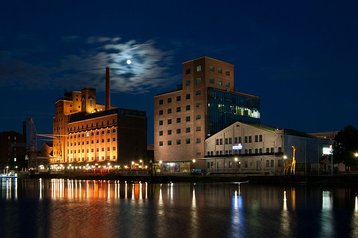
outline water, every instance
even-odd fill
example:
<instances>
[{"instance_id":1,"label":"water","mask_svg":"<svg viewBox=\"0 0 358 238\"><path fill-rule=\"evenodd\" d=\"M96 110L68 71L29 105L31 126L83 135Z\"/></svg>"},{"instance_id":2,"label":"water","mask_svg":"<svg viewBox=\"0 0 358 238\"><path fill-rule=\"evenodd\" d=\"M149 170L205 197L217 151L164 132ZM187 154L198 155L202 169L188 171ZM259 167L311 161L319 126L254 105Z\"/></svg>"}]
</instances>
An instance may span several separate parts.
<instances>
[{"instance_id":1,"label":"water","mask_svg":"<svg viewBox=\"0 0 358 238\"><path fill-rule=\"evenodd\" d=\"M294 187L275 187L233 183L195 184L184 183L156 184L110 181L90 181L55 179L47 180L6 179L0 181L0 237L147 237L313 237L358 237L358 207L357 188L325 188L298 186Z\"/></svg>"}]
</instances>

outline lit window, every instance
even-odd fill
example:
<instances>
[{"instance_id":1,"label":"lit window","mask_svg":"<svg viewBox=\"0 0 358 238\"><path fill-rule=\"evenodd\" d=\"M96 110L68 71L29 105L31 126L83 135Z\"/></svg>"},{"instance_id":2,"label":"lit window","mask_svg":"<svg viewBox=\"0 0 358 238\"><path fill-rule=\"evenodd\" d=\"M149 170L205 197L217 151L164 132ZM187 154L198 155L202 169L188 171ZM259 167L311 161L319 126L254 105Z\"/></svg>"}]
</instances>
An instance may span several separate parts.
<instances>
[{"instance_id":1,"label":"lit window","mask_svg":"<svg viewBox=\"0 0 358 238\"><path fill-rule=\"evenodd\" d=\"M200 72L201 70L201 65L197 65L199 66L196 66L196 72Z\"/></svg>"}]
</instances>

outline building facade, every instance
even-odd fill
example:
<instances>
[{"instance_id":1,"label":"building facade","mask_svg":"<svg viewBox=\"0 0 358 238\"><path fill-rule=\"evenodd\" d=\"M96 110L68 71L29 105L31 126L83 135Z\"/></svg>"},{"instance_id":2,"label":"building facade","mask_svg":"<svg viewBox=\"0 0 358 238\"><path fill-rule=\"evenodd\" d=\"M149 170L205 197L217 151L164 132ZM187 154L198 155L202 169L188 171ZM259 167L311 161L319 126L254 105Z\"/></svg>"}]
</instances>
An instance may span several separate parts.
<instances>
[{"instance_id":1,"label":"building facade","mask_svg":"<svg viewBox=\"0 0 358 238\"><path fill-rule=\"evenodd\" d=\"M53 120L53 155L50 159L50 164L55 165L61 164L88 165L105 165L109 164L123 166L131 166L132 162L141 160L146 157L147 149L147 119L145 111L119 108L113 108L110 106L109 93L109 73L107 68L106 75L106 105L96 104L96 90L92 88L85 88L80 91L75 91L65 94L64 97L56 102L56 111Z\"/></svg>"},{"instance_id":2,"label":"building facade","mask_svg":"<svg viewBox=\"0 0 358 238\"><path fill-rule=\"evenodd\" d=\"M26 139L25 135L14 131L0 132L0 169L2 170L6 168L9 169L16 169L16 170L20 169L27 168L26 153Z\"/></svg>"},{"instance_id":3,"label":"building facade","mask_svg":"<svg viewBox=\"0 0 358 238\"><path fill-rule=\"evenodd\" d=\"M277 129L267 126L256 124L249 124L240 122L236 122L205 140L205 157L200 160L205 161L205 170L211 173L232 173L255 174L268 174L272 175L287 174L291 173L292 161L295 160L295 164L294 173L301 174L306 174L319 173L323 147L327 146L328 140L315 137L304 133L286 129Z\"/></svg>"},{"instance_id":4,"label":"building facade","mask_svg":"<svg viewBox=\"0 0 358 238\"><path fill-rule=\"evenodd\" d=\"M234 65L226 62L207 57L202 57L197 59L188 61L182 64L182 85L176 90L160 94L154 97L154 154L155 160L172 165L175 163L176 171L187 171L190 166L187 165L194 159L204 157L205 139L209 136L238 120L256 122L260 122L260 109L259 98L255 96L236 92L234 86Z\"/></svg>"}]
</instances>

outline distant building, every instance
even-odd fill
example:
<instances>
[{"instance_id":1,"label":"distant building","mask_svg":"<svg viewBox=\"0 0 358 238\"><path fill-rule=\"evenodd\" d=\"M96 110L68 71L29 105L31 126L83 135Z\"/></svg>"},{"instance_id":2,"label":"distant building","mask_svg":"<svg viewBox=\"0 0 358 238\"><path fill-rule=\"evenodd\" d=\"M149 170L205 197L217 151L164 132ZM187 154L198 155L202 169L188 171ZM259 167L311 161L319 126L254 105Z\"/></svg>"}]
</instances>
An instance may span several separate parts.
<instances>
[{"instance_id":1,"label":"distant building","mask_svg":"<svg viewBox=\"0 0 358 238\"><path fill-rule=\"evenodd\" d=\"M177 172L189 172L192 159L204 157L205 139L238 120L246 122L260 123L260 102L259 97L235 91L234 84L234 65L223 61L207 57L195 59L182 63L182 85L173 91L159 94L154 97L154 156L156 161L162 163L164 168L166 164Z\"/></svg>"},{"instance_id":2,"label":"distant building","mask_svg":"<svg viewBox=\"0 0 358 238\"><path fill-rule=\"evenodd\" d=\"M321 139L305 133L287 129L278 129L263 125L257 124L252 124L236 122L206 139L205 144L205 157L199 160L205 161L205 171L213 173L226 173L231 172L249 174L265 174L276 175L290 173L293 157L295 157L296 162L294 172L297 174L307 174L318 173L321 166L322 154L323 147L327 146L330 142L325 139Z\"/></svg>"},{"instance_id":3,"label":"distant building","mask_svg":"<svg viewBox=\"0 0 358 238\"><path fill-rule=\"evenodd\" d=\"M322 139L333 140L334 140L335 137L338 133L338 131L330 131L326 132L322 132L308 133L311 135Z\"/></svg>"},{"instance_id":4,"label":"distant building","mask_svg":"<svg viewBox=\"0 0 358 238\"><path fill-rule=\"evenodd\" d=\"M86 165L109 165L130 166L133 161L138 161L146 157L147 149L147 121L146 112L137 110L118 108L112 108L110 104L109 91L109 70L107 67L106 74L106 105L97 104L96 99L96 90L92 88L85 88L80 91L75 91L65 94L64 97L56 102L56 111L53 120L53 155L50 160L50 164L55 165L61 164Z\"/></svg>"},{"instance_id":5,"label":"distant building","mask_svg":"<svg viewBox=\"0 0 358 238\"><path fill-rule=\"evenodd\" d=\"M26 153L26 138L24 135L14 131L0 132L0 169L4 169L7 165L9 169L16 169L18 170L23 168L27 168Z\"/></svg>"}]
</instances>

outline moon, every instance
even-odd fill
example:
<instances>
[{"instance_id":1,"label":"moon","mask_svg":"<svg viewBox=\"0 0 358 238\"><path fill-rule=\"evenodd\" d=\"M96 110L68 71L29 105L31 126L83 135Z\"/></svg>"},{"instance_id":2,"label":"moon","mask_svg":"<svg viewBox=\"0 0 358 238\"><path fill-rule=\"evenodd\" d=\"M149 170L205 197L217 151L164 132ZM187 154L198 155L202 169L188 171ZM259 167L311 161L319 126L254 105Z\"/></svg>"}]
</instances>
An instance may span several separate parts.
<instances>
[{"instance_id":1,"label":"moon","mask_svg":"<svg viewBox=\"0 0 358 238\"><path fill-rule=\"evenodd\" d=\"M132 62L130 59L127 59L126 62L129 66Z\"/></svg>"}]
</instances>

